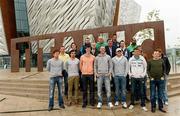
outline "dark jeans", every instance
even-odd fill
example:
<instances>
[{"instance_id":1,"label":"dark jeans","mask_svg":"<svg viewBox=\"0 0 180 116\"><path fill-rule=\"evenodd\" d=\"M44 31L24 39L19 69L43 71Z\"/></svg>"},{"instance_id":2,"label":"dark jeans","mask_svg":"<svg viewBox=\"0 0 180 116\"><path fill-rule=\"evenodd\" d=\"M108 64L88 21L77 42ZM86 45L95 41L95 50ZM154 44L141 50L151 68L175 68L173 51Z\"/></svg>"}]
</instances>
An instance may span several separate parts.
<instances>
[{"instance_id":1,"label":"dark jeans","mask_svg":"<svg viewBox=\"0 0 180 116\"><path fill-rule=\"evenodd\" d=\"M129 75L127 75L126 78L126 90L129 91L130 91L131 87L130 83L129 85L130 78L129 80Z\"/></svg>"},{"instance_id":2,"label":"dark jeans","mask_svg":"<svg viewBox=\"0 0 180 116\"><path fill-rule=\"evenodd\" d=\"M62 85L62 83L63 77L59 76L55 77L51 77L49 83L49 107L53 107L54 105L54 96L55 86L57 82L58 92L58 96L59 106L63 105L64 104L62 94L62 89L61 91Z\"/></svg>"},{"instance_id":3,"label":"dark jeans","mask_svg":"<svg viewBox=\"0 0 180 116\"><path fill-rule=\"evenodd\" d=\"M137 78L131 77L131 105L134 105L135 98L136 86L139 86L140 95L142 96L140 96L141 100L141 106L144 107L145 105L145 99L144 88L144 84L145 82L144 78Z\"/></svg>"},{"instance_id":4,"label":"dark jeans","mask_svg":"<svg viewBox=\"0 0 180 116\"><path fill-rule=\"evenodd\" d=\"M82 81L83 95L83 104L87 105L88 102L87 97L87 92L88 94L87 89L89 88L90 96L90 104L94 104L95 100L94 102L94 76L92 75L82 75L82 79L81 77ZM89 84L89 87L88 86Z\"/></svg>"},{"instance_id":5,"label":"dark jeans","mask_svg":"<svg viewBox=\"0 0 180 116\"><path fill-rule=\"evenodd\" d=\"M158 97L158 101L159 109L163 108L163 101L162 103L163 99L163 94L164 84L164 80L151 80L150 83L150 96L151 104L151 108L156 108L156 97L157 99L156 94L157 92Z\"/></svg>"},{"instance_id":6,"label":"dark jeans","mask_svg":"<svg viewBox=\"0 0 180 116\"><path fill-rule=\"evenodd\" d=\"M64 71L63 69L62 75L63 73L64 81L64 95L67 96L68 94L68 74L65 69Z\"/></svg>"}]
</instances>

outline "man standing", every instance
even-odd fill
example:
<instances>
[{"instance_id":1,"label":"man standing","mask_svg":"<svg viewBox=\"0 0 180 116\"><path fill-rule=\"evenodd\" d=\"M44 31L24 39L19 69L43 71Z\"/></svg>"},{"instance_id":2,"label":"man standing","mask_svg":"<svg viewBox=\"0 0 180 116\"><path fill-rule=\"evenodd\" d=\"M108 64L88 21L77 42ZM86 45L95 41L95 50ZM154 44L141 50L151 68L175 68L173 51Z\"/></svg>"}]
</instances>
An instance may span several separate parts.
<instances>
[{"instance_id":1,"label":"man standing","mask_svg":"<svg viewBox=\"0 0 180 116\"><path fill-rule=\"evenodd\" d=\"M70 106L72 103L72 96L73 84L75 89L75 90L74 94L75 92L75 104L78 104L78 96L79 80L79 59L76 58L76 52L75 50L71 50L69 54L70 54L70 59L66 62L65 67L65 68L68 73L68 105Z\"/></svg>"},{"instance_id":2,"label":"man standing","mask_svg":"<svg viewBox=\"0 0 180 116\"><path fill-rule=\"evenodd\" d=\"M98 37L98 42L96 43L96 47L99 53L99 51L101 46L105 46L103 47L107 46L107 43L103 41L105 40L101 37Z\"/></svg>"},{"instance_id":3,"label":"man standing","mask_svg":"<svg viewBox=\"0 0 180 116\"><path fill-rule=\"evenodd\" d=\"M166 112L163 108L163 102L162 104L163 99L163 95L164 83L165 70L165 66L163 61L160 56L159 57L160 52L159 50L155 50L153 54L153 59L148 62L148 66L147 70L150 80L150 91L151 107L151 111L154 113L156 109L156 97L158 93L158 100L159 110L162 112L166 113Z\"/></svg>"},{"instance_id":4,"label":"man standing","mask_svg":"<svg viewBox=\"0 0 180 116\"><path fill-rule=\"evenodd\" d=\"M133 109L134 108L135 94L136 87L137 85L139 86L139 90L141 95L141 104L142 110L147 111L147 108L145 106L145 102L144 87L146 72L147 68L147 64L146 61L143 56L139 55L141 54L141 51L137 48L135 48L134 51L134 55L130 58L129 63L129 75L131 79L131 87L132 85L131 92L131 103L129 109Z\"/></svg>"},{"instance_id":5,"label":"man standing","mask_svg":"<svg viewBox=\"0 0 180 116\"><path fill-rule=\"evenodd\" d=\"M111 89L110 84L112 69L112 61L110 56L105 53L105 48L106 47L102 46L100 48L100 53L95 59L94 66L95 78L97 75L97 81L98 97L98 103L97 108L101 108L102 106L102 86L104 82L106 90L107 98L107 102L109 107L112 108L113 106L111 102Z\"/></svg>"},{"instance_id":6,"label":"man standing","mask_svg":"<svg viewBox=\"0 0 180 116\"><path fill-rule=\"evenodd\" d=\"M59 107L61 108L65 108L64 105L61 89L62 87L63 76L62 75L63 65L63 61L58 59L59 54L59 50L55 50L54 52L53 50L53 58L52 58L47 61L47 69L50 73L50 80L49 85L50 83L49 92L49 104L48 111L51 111L53 109L54 103L54 96L55 86L57 82L58 91L58 95Z\"/></svg>"},{"instance_id":7,"label":"man standing","mask_svg":"<svg viewBox=\"0 0 180 116\"><path fill-rule=\"evenodd\" d=\"M115 96L116 94L115 101L115 106L118 106L119 104L120 97L121 95L121 100L123 107L123 108L127 108L126 99L126 77L129 69L128 68L128 62L127 58L123 56L123 52L122 49L118 48L116 50L116 56L112 58L114 59L112 59L113 65L113 73L112 73L114 78L115 88Z\"/></svg>"},{"instance_id":8,"label":"man standing","mask_svg":"<svg viewBox=\"0 0 180 116\"><path fill-rule=\"evenodd\" d=\"M167 95L168 90L167 89L168 77L171 67L168 57L163 54L161 49L156 49L159 51L159 55L161 59L163 59L165 66L165 75L164 86L163 97L163 101L165 105L168 105L168 93Z\"/></svg>"},{"instance_id":9,"label":"man standing","mask_svg":"<svg viewBox=\"0 0 180 116\"><path fill-rule=\"evenodd\" d=\"M108 39L107 42L108 42L108 46L105 46L106 52L111 58L115 56L116 54L116 48L117 47L113 46L113 43L111 39Z\"/></svg>"},{"instance_id":10,"label":"man standing","mask_svg":"<svg viewBox=\"0 0 180 116\"><path fill-rule=\"evenodd\" d=\"M115 34L114 33L112 38L113 46L115 46L117 49L119 46L119 42L117 42L117 35Z\"/></svg>"},{"instance_id":11,"label":"man standing","mask_svg":"<svg viewBox=\"0 0 180 116\"><path fill-rule=\"evenodd\" d=\"M83 96L83 103L82 108L86 108L88 102L87 97L87 92L88 86L89 84L90 96L90 102L91 106L94 106L94 77L93 68L94 68L93 66L95 58L90 52L91 51L91 47L90 46L86 46L85 51L86 49L86 53L85 54L81 56L80 61L80 69L82 73L82 80Z\"/></svg>"},{"instance_id":12,"label":"man standing","mask_svg":"<svg viewBox=\"0 0 180 116\"><path fill-rule=\"evenodd\" d=\"M64 85L65 89L64 87L64 93L67 99L68 95L68 75L65 69L64 68L62 73L64 77ZM65 47L63 46L61 46L60 50L59 59L63 61L65 67L65 64L68 59L69 59L69 55L65 53Z\"/></svg>"}]
</instances>

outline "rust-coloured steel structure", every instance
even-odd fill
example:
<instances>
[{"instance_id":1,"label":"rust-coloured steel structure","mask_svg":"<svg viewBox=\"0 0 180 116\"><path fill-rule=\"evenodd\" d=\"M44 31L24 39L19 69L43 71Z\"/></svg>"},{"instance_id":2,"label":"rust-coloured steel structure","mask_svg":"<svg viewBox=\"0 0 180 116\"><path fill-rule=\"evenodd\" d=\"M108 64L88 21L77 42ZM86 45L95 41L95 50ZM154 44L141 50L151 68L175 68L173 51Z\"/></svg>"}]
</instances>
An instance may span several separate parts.
<instances>
[{"instance_id":1,"label":"rust-coloured steel structure","mask_svg":"<svg viewBox=\"0 0 180 116\"><path fill-rule=\"evenodd\" d=\"M11 59L12 57L11 66L12 64L11 71L14 72L18 72L19 70L19 51L20 50L16 49L16 44L24 42L28 43L30 47L30 45L32 41L36 41L39 43L40 40L51 39L55 39L55 46L51 48L51 50L58 49L63 43L64 37L68 37L71 36L74 40L74 41L78 46L78 48L82 45L83 41L83 35L85 35L92 34L97 40L98 35L101 33L115 33L119 31L124 31L125 33L125 41L126 45L130 45L129 44L134 35L138 32L144 29L150 28L154 29L154 40L145 40L142 45L142 48L147 55L148 58L150 58L152 53L154 49L159 48L161 48L165 53L165 43L164 26L164 22L162 21L157 21L155 22L149 22L132 24L122 25L106 27L92 29L80 30L75 31L63 32L51 34L41 35L39 36L25 37L13 39L11 41ZM43 71L43 48L39 48L38 46L38 53L37 61L38 61L37 65L37 69L39 72ZM31 71L30 68L31 68L30 63L31 59L30 58L30 48L29 48L25 50L26 62L25 67L27 72Z\"/></svg>"},{"instance_id":2,"label":"rust-coloured steel structure","mask_svg":"<svg viewBox=\"0 0 180 116\"><path fill-rule=\"evenodd\" d=\"M7 42L9 54L11 51L10 52L11 39L17 37L16 32L16 25L14 5L14 0L0 0L0 6L2 14L3 25L5 33L6 40Z\"/></svg>"}]
</instances>

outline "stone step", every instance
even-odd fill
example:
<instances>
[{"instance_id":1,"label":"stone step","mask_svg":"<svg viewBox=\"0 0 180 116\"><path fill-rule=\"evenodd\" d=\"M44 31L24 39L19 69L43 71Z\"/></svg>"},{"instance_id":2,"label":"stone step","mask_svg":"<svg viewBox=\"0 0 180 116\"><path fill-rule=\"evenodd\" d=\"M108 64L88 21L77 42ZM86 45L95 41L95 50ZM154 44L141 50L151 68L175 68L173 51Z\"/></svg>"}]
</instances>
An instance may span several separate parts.
<instances>
[{"instance_id":1,"label":"stone step","mask_svg":"<svg viewBox=\"0 0 180 116\"><path fill-rule=\"evenodd\" d=\"M49 80L37 80L23 79L10 79L8 80L0 80L0 83L15 83L19 84L23 83L26 84L30 83L37 84L49 84Z\"/></svg>"},{"instance_id":2,"label":"stone step","mask_svg":"<svg viewBox=\"0 0 180 116\"><path fill-rule=\"evenodd\" d=\"M14 87L0 87L0 91L4 91L13 92L19 92L26 93L30 93L35 94L33 93L38 94L38 93L43 94L48 94L49 92L49 88L44 89L38 88L39 89L35 88L27 88L21 87L23 88L19 87L20 88Z\"/></svg>"},{"instance_id":3,"label":"stone step","mask_svg":"<svg viewBox=\"0 0 180 116\"><path fill-rule=\"evenodd\" d=\"M13 83L15 82L11 83L8 83L0 82L0 88L3 87L12 87L16 88L14 87L19 88L37 88L37 89L41 88L42 90L42 88L46 89L49 88L49 84L41 84L27 83Z\"/></svg>"},{"instance_id":4,"label":"stone step","mask_svg":"<svg viewBox=\"0 0 180 116\"><path fill-rule=\"evenodd\" d=\"M180 76L173 76L168 78L168 82L175 84L176 84L180 83Z\"/></svg>"},{"instance_id":5,"label":"stone step","mask_svg":"<svg viewBox=\"0 0 180 116\"><path fill-rule=\"evenodd\" d=\"M21 92L17 91L19 92L15 91L13 92L5 91L0 91L0 94L8 95L17 96L26 97L33 98L37 99L48 100L48 95L47 94L43 94L39 93L36 94L32 93L34 94L30 93L25 93Z\"/></svg>"}]
</instances>

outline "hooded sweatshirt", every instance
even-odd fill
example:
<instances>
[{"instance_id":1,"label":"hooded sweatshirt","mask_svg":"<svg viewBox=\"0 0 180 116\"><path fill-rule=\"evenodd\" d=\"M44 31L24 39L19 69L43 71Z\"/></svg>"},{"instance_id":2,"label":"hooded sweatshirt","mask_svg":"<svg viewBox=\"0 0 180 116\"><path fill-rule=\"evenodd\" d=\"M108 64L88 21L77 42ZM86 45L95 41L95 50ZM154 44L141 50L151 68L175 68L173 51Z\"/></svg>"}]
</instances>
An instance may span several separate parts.
<instances>
[{"instance_id":1,"label":"hooded sweatshirt","mask_svg":"<svg viewBox=\"0 0 180 116\"><path fill-rule=\"evenodd\" d=\"M132 56L129 61L129 76L135 78L144 78L145 76L146 74L147 76L147 63L144 57L140 55L139 58L135 58L135 56Z\"/></svg>"}]
</instances>

